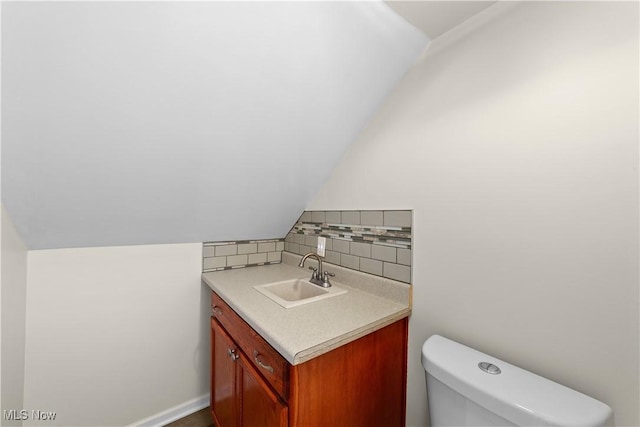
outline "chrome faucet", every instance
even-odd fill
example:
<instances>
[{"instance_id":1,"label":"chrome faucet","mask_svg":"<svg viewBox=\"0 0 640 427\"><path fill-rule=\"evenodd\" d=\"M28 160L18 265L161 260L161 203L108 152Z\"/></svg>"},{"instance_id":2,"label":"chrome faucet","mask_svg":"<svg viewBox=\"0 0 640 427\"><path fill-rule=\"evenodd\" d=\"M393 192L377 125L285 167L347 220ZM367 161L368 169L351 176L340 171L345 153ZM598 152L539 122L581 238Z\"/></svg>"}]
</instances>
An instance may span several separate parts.
<instances>
[{"instance_id":1,"label":"chrome faucet","mask_svg":"<svg viewBox=\"0 0 640 427\"><path fill-rule=\"evenodd\" d=\"M298 266L302 268L307 258L311 257L316 259L318 263L318 268L310 267L308 268L313 270L312 276L309 280L310 282L323 287L330 287L331 285L329 277L333 277L336 275L333 273L323 271L322 259L317 253L311 252L304 255L300 262Z\"/></svg>"}]
</instances>

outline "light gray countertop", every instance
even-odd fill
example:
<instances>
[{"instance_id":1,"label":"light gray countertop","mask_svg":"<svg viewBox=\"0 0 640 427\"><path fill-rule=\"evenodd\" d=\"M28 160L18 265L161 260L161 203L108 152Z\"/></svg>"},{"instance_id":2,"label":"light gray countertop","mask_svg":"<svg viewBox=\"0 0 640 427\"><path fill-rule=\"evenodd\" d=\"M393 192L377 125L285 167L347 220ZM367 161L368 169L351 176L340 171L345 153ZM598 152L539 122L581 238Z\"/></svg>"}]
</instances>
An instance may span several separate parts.
<instances>
[{"instance_id":1,"label":"light gray countertop","mask_svg":"<svg viewBox=\"0 0 640 427\"><path fill-rule=\"evenodd\" d=\"M283 259L286 263L213 272L202 274L202 280L214 291L290 363L295 366L408 316L410 312L410 285L327 264L325 269L336 273L334 284L347 290L347 293L296 307L286 309L254 289L255 285L267 284L295 278L309 278L309 272L292 265L299 257L284 252Z\"/></svg>"}]
</instances>

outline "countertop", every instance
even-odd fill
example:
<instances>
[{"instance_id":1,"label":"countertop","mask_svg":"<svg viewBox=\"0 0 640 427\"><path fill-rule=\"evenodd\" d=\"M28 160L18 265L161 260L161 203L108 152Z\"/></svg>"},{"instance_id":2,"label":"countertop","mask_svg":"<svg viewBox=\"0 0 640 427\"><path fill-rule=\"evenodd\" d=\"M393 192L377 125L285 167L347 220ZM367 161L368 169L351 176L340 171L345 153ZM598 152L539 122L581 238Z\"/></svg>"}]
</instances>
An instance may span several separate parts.
<instances>
[{"instance_id":1,"label":"countertop","mask_svg":"<svg viewBox=\"0 0 640 427\"><path fill-rule=\"evenodd\" d=\"M325 269L337 273L332 283L347 290L347 293L296 307L286 309L252 288L258 285L298 278L309 279L309 271L289 264L297 262L295 255L284 253L283 260L290 263L244 268L202 274L202 281L227 302L239 315L292 365L302 363L408 316L410 312L410 285L327 264Z\"/></svg>"}]
</instances>

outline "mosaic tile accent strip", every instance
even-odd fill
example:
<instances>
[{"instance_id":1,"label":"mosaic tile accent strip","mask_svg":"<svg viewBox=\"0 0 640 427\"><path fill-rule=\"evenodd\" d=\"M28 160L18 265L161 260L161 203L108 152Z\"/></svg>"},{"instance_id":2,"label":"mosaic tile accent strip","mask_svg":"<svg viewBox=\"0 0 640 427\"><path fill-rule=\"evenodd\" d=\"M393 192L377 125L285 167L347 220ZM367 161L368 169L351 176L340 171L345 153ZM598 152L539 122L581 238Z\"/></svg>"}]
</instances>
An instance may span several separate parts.
<instances>
[{"instance_id":1,"label":"mosaic tile accent strip","mask_svg":"<svg viewBox=\"0 0 640 427\"><path fill-rule=\"evenodd\" d=\"M316 251L317 237L321 236L327 238L325 257L326 262L407 283L411 283L412 235L412 212L408 210L399 211L305 211L290 231L285 239L285 250L300 255Z\"/></svg>"},{"instance_id":2,"label":"mosaic tile accent strip","mask_svg":"<svg viewBox=\"0 0 640 427\"><path fill-rule=\"evenodd\" d=\"M202 272L208 272L250 267L264 265L277 264L281 263L282 252L285 246L284 239L268 239L266 240L234 241L214 242L207 242L203 243L203 259Z\"/></svg>"}]
</instances>

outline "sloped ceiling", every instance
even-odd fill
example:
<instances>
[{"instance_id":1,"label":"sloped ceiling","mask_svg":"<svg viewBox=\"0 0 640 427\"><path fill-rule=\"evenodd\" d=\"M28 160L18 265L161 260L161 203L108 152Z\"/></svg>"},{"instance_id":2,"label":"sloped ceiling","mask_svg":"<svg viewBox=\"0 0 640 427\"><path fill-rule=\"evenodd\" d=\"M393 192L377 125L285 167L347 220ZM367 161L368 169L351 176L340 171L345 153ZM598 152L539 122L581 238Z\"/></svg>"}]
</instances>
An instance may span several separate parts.
<instances>
[{"instance_id":1,"label":"sloped ceiling","mask_svg":"<svg viewBox=\"0 0 640 427\"><path fill-rule=\"evenodd\" d=\"M411 0L393 0L387 2L388 6L414 26L422 31L432 40L437 38L451 29L459 25L468 19L496 3L496 0L489 1L473 0L469 1L459 0L450 0L446 1L430 0L421 1Z\"/></svg>"},{"instance_id":2,"label":"sloped ceiling","mask_svg":"<svg viewBox=\"0 0 640 427\"><path fill-rule=\"evenodd\" d=\"M215 240L283 237L332 170L342 154L428 42L427 37L380 2L2 2L2 199L29 249L208 241Z\"/></svg>"}]
</instances>

